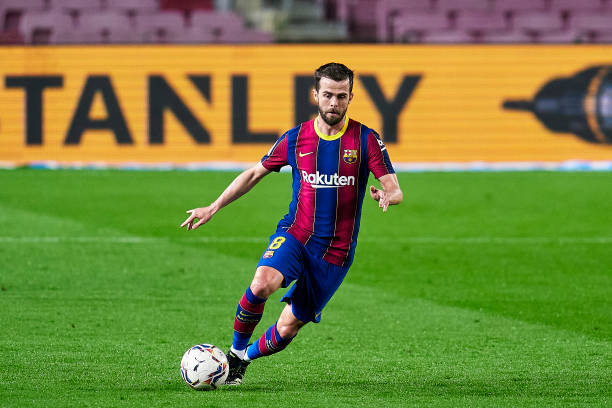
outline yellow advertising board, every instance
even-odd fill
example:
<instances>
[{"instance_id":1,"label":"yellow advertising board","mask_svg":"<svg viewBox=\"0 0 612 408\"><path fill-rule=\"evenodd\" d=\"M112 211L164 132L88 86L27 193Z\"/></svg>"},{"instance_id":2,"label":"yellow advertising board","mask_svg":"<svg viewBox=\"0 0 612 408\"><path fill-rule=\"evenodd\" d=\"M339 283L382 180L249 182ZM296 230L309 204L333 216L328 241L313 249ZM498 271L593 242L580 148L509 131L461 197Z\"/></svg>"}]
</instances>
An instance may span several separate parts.
<instances>
[{"instance_id":1,"label":"yellow advertising board","mask_svg":"<svg viewBox=\"0 0 612 408\"><path fill-rule=\"evenodd\" d=\"M317 113L310 96L313 69L330 61L342 62L355 71L354 96L348 115L379 131L389 147L392 161L400 163L487 162L560 162L570 160L611 161L612 151L612 46L415 46L393 45L267 45L263 46L96 46L0 47L0 162L24 164L38 161L127 163L253 162L258 160L280 134Z\"/></svg>"}]
</instances>

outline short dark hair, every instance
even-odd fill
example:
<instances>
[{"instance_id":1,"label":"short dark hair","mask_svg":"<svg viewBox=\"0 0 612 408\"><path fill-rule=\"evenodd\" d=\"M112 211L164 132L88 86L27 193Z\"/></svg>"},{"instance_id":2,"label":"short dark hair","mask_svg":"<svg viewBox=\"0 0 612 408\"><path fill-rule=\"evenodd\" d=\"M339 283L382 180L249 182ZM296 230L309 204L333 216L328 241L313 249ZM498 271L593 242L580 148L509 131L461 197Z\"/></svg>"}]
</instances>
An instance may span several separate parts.
<instances>
[{"instance_id":1,"label":"short dark hair","mask_svg":"<svg viewBox=\"0 0 612 408\"><path fill-rule=\"evenodd\" d=\"M314 74L315 84L315 88L318 92L320 79L324 77L331 79L335 81L341 81L349 79L349 92L352 92L353 84L353 78L354 76L353 71L344 65L339 63L333 63L333 62L321 66L316 70Z\"/></svg>"}]
</instances>

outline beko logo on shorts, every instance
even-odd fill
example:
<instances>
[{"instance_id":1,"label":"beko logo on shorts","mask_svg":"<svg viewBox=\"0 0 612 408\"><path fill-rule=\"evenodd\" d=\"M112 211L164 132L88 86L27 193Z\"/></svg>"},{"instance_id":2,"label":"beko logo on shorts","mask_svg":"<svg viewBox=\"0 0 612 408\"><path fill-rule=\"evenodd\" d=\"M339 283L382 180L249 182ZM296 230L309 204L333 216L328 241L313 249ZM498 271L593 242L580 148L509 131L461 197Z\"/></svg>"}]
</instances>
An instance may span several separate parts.
<instances>
[{"instance_id":1,"label":"beko logo on shorts","mask_svg":"<svg viewBox=\"0 0 612 408\"><path fill-rule=\"evenodd\" d=\"M302 177L303 181L310 184L314 188L335 188L343 186L351 186L355 185L355 176L339 176L337 172L331 175L327 174L323 174L318 171L317 170L315 174L309 173L302 169Z\"/></svg>"}]
</instances>

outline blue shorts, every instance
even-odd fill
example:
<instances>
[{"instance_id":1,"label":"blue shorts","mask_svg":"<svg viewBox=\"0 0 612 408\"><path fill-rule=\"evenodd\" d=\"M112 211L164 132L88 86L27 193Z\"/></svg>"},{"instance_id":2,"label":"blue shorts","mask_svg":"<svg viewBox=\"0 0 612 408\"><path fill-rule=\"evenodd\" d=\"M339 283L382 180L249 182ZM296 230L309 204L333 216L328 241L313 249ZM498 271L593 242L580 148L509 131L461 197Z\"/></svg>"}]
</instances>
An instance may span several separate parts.
<instances>
[{"instance_id":1,"label":"blue shorts","mask_svg":"<svg viewBox=\"0 0 612 408\"><path fill-rule=\"evenodd\" d=\"M280 300L292 305L292 311L296 318L304 322L319 322L321 318L321 312L341 284L348 271L348 266L343 267L332 264L312 255L297 239L287 232L278 232L270 237L270 244L262 256L257 266L266 266L275 268L285 276L281 287L285 288L295 281L293 285Z\"/></svg>"}]
</instances>

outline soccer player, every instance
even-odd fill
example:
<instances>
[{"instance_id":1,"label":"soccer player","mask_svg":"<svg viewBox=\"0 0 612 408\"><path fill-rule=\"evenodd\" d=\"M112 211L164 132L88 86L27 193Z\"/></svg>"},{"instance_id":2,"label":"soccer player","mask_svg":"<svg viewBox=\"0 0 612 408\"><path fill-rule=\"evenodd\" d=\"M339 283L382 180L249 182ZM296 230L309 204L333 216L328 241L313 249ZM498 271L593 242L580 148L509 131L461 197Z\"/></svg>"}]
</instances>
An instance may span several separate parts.
<instances>
[{"instance_id":1,"label":"soccer player","mask_svg":"<svg viewBox=\"0 0 612 408\"><path fill-rule=\"evenodd\" d=\"M236 311L232 346L228 352L229 370L226 385L241 385L246 368L252 360L279 352L289 344L305 324L320 321L322 311L343 280L352 262L357 241L362 206L370 171L380 181L382 190L370 185L369 195L385 213L389 205L399 204L403 197L385 145L375 131L356 121L347 117L346 113L353 96L353 72L343 64L329 63L318 68L314 73L315 87L313 94L318 106L318 116L288 131L280 137L259 163L237 176L219 197L207 207L188 210L189 217L180 225L191 231L207 222L222 208L249 191L265 176L273 171L277 172L285 165L291 166L293 178L293 193L288 212L279 223L259 261L253 280L240 300ZM262 316L266 299L279 288L288 286L295 282L281 300L287 303L275 324L268 328L258 340L249 345L250 338Z\"/></svg>"}]
</instances>

